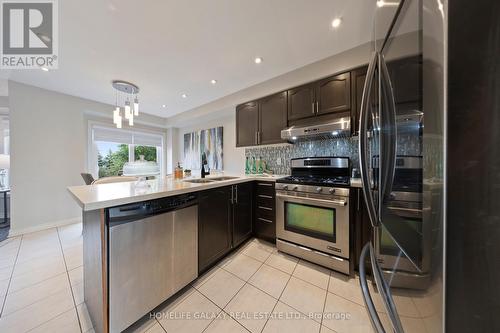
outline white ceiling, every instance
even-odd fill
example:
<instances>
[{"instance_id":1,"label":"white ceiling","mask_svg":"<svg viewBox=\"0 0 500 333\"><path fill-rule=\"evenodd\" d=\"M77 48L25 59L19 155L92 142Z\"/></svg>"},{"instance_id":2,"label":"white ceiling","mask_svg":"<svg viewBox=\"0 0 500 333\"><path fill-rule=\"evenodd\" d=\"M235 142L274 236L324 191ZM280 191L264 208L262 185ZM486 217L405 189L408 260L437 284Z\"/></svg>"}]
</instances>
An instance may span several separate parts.
<instances>
[{"instance_id":1,"label":"white ceiling","mask_svg":"<svg viewBox=\"0 0 500 333\"><path fill-rule=\"evenodd\" d=\"M114 79L128 80L141 87L140 101L143 112L165 117L169 117L340 52L371 40L374 0L155 0L84 0L59 0L59 69L48 72L37 70L2 71L2 77L52 90L111 104L115 104L115 94L109 82ZM342 25L336 31L330 25L334 17L342 17ZM258 55L265 60L257 66L253 60ZM189 98L181 99L181 93L186 93ZM215 85L210 84L211 78L219 82Z\"/></svg>"}]
</instances>

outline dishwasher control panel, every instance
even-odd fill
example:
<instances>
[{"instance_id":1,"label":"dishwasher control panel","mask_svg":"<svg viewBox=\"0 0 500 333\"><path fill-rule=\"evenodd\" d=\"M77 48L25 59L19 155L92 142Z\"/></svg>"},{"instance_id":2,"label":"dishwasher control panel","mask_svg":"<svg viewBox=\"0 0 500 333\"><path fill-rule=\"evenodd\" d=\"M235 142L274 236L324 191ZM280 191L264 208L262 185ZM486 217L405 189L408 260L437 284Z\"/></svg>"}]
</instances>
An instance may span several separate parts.
<instances>
[{"instance_id":1,"label":"dishwasher control panel","mask_svg":"<svg viewBox=\"0 0 500 333\"><path fill-rule=\"evenodd\" d=\"M187 207L197 203L197 195L194 193L187 194L157 199L114 207L107 209L107 219L109 226L126 222L161 213L163 213Z\"/></svg>"}]
</instances>

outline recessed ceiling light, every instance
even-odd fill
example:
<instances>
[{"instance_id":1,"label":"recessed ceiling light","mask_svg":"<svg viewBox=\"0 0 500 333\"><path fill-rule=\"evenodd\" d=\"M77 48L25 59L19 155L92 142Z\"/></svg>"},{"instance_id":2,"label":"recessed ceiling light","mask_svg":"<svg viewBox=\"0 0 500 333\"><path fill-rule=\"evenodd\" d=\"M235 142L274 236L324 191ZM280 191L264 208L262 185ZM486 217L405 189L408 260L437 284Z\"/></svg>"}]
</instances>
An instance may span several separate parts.
<instances>
[{"instance_id":1,"label":"recessed ceiling light","mask_svg":"<svg viewBox=\"0 0 500 333\"><path fill-rule=\"evenodd\" d=\"M337 18L333 19L333 20L331 24L333 28L338 28L340 25L342 21L341 18Z\"/></svg>"},{"instance_id":2,"label":"recessed ceiling light","mask_svg":"<svg viewBox=\"0 0 500 333\"><path fill-rule=\"evenodd\" d=\"M386 3L382 0L378 0L376 4L377 4L378 7L383 7L385 4Z\"/></svg>"},{"instance_id":3,"label":"recessed ceiling light","mask_svg":"<svg viewBox=\"0 0 500 333\"><path fill-rule=\"evenodd\" d=\"M50 71L49 70L49 69L45 67L41 67L41 71L42 70L46 72Z\"/></svg>"},{"instance_id":4,"label":"recessed ceiling light","mask_svg":"<svg viewBox=\"0 0 500 333\"><path fill-rule=\"evenodd\" d=\"M166 108L166 104L164 104L160 106L163 108Z\"/></svg>"},{"instance_id":5,"label":"recessed ceiling light","mask_svg":"<svg viewBox=\"0 0 500 333\"><path fill-rule=\"evenodd\" d=\"M183 98L187 98L187 94L184 93L180 96Z\"/></svg>"},{"instance_id":6,"label":"recessed ceiling light","mask_svg":"<svg viewBox=\"0 0 500 333\"><path fill-rule=\"evenodd\" d=\"M258 64L262 63L263 59L260 57L256 57L254 61L257 65Z\"/></svg>"},{"instance_id":7,"label":"recessed ceiling light","mask_svg":"<svg viewBox=\"0 0 500 333\"><path fill-rule=\"evenodd\" d=\"M211 84L215 85L217 82L217 80L213 79L209 82L211 82Z\"/></svg>"}]
</instances>

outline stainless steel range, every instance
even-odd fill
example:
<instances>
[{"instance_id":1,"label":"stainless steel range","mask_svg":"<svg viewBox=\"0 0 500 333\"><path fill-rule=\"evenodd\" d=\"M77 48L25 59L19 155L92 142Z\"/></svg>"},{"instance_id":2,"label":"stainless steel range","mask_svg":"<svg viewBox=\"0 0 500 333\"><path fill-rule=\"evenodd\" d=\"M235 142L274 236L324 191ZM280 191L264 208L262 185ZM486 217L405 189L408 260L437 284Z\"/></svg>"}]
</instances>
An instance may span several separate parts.
<instances>
[{"instance_id":1,"label":"stainless steel range","mask_svg":"<svg viewBox=\"0 0 500 333\"><path fill-rule=\"evenodd\" d=\"M276 198L277 222L276 226L277 246L279 250L324 266L350 275L350 268L349 261L350 257L349 204L349 167L350 162L348 157L312 157L306 158L291 159L291 176L277 180L276 189Z\"/></svg>"}]
</instances>

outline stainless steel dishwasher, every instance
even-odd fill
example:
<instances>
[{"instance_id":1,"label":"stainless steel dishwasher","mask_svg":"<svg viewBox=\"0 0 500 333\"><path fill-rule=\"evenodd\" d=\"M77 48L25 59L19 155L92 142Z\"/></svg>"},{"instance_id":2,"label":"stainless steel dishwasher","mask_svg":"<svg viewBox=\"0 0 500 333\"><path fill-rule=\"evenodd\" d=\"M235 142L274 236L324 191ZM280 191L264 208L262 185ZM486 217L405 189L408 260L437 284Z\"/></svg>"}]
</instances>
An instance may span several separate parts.
<instances>
[{"instance_id":1,"label":"stainless steel dishwasher","mask_svg":"<svg viewBox=\"0 0 500 333\"><path fill-rule=\"evenodd\" d=\"M198 214L197 195L189 194L110 208L107 212L109 232L109 269L109 332L120 332L132 324L196 278L198 274Z\"/></svg>"}]
</instances>

